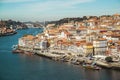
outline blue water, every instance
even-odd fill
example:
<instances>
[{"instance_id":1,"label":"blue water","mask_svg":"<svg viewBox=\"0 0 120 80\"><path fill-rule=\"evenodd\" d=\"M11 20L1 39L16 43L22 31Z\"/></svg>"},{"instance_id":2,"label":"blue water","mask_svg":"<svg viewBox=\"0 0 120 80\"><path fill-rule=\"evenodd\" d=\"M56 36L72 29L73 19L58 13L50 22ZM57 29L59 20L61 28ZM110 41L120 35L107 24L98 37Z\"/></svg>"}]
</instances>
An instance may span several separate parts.
<instances>
[{"instance_id":1,"label":"blue water","mask_svg":"<svg viewBox=\"0 0 120 80\"><path fill-rule=\"evenodd\" d=\"M39 32L43 31L39 29L26 29L24 30L18 30L18 34L17 34L10 36L0 37L0 80L120 80L120 71L115 70L103 69L99 71L90 70L86 70L81 67L82 66L77 66L66 63L54 61L34 55L33 56L29 56L24 54L12 54L11 51L12 48L11 48L13 44L17 44L18 38L23 36L25 34L31 34L31 33L35 35L36 34Z\"/></svg>"}]
</instances>

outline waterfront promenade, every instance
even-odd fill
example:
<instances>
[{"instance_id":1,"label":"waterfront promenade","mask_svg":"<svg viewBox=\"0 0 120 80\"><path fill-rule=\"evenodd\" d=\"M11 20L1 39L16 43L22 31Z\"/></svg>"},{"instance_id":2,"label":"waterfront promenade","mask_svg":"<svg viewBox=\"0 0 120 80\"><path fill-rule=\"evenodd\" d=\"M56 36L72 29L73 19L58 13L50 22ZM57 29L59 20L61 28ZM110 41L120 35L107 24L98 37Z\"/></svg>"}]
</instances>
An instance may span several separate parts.
<instances>
[{"instance_id":1,"label":"waterfront promenade","mask_svg":"<svg viewBox=\"0 0 120 80\"><path fill-rule=\"evenodd\" d=\"M1 46L0 47L0 64L1 62L0 71L0 79L3 80L51 80L49 79L54 80L89 80L120 80L119 75L120 77L120 72L117 70L107 69L103 68L100 70L95 70L85 69L80 65L73 65L73 64L75 60L72 61L72 65L71 62L55 61L42 56L34 55L29 55L21 53L22 54L12 54L11 52L12 48L11 47L16 44L18 43L18 38L23 36L25 34L29 34L34 32L38 30L38 32L42 30L38 29L27 29L25 30L18 30L18 34L11 36L4 37L0 37Z\"/></svg>"},{"instance_id":2,"label":"waterfront promenade","mask_svg":"<svg viewBox=\"0 0 120 80\"><path fill-rule=\"evenodd\" d=\"M89 58L85 57L81 54L82 55L78 55L77 53L71 51L63 50L52 49L46 50L32 50L24 48L19 48L20 50L32 52L34 54L36 54L43 57L51 59L55 61L59 61L68 62L72 64L79 65L83 65L81 64L85 63L89 64L96 63L96 65L97 65L104 68L115 69L120 69L120 63L116 62L109 62L109 63L103 60L96 60L92 59L92 60Z\"/></svg>"},{"instance_id":3,"label":"waterfront promenade","mask_svg":"<svg viewBox=\"0 0 120 80\"><path fill-rule=\"evenodd\" d=\"M110 68L119 68L120 54L120 39L119 37L120 29L116 28L119 27L116 25L120 22L118 21L120 17L120 15L113 15L109 16L111 17L105 16L103 16L96 18L97 17L89 18L85 21L80 22L78 21L74 22L76 23L67 22L69 23L63 23L63 24L54 26L49 24L48 25L44 27L44 31L41 33L34 35L29 34L19 38L18 41L18 45L19 49L23 47L21 50L35 53L42 56L57 60L62 60L65 62L70 62L80 64L83 62L88 63L95 63L101 66L107 67ZM118 22L115 22L111 24L109 23L113 21L113 20L117 20ZM110 25L115 26L111 28L107 25ZM102 23L103 24L104 24L104 28L103 27ZM111 62L112 66L108 64L110 64ZM107 20L107 24L105 24L106 22ZM25 49L27 50L24 50ZM96 62L97 60L97 63Z\"/></svg>"}]
</instances>

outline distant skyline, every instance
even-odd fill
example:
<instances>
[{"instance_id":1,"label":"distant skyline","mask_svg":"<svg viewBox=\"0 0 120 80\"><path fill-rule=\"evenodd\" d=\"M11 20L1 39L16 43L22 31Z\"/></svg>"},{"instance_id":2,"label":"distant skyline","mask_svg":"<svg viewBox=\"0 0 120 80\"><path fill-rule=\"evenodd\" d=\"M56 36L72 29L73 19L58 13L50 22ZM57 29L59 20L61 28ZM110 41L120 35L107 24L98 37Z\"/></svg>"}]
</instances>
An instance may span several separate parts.
<instances>
[{"instance_id":1,"label":"distant skyline","mask_svg":"<svg viewBox=\"0 0 120 80\"><path fill-rule=\"evenodd\" d=\"M108 15L112 15L116 13L120 14L120 0L0 0L0 19L6 20L10 19L18 21L45 21L58 20L62 18L71 17L76 17L89 16L93 16Z\"/></svg>"}]
</instances>

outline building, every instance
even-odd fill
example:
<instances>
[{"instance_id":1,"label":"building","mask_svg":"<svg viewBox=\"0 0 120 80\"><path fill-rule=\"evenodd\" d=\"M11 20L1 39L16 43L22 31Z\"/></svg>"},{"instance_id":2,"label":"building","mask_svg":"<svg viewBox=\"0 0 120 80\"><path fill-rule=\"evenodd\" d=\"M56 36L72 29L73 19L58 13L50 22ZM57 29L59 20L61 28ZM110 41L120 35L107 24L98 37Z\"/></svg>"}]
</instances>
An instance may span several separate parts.
<instances>
[{"instance_id":1,"label":"building","mask_svg":"<svg viewBox=\"0 0 120 80\"><path fill-rule=\"evenodd\" d=\"M35 40L36 37L32 35L26 35L21 38L19 38L18 45L20 47L31 49L33 49L33 48L35 44L34 40Z\"/></svg>"},{"instance_id":2,"label":"building","mask_svg":"<svg viewBox=\"0 0 120 80\"><path fill-rule=\"evenodd\" d=\"M98 39L93 41L94 53L94 55L105 55L106 54L107 46L107 40L103 38L98 38Z\"/></svg>"},{"instance_id":3,"label":"building","mask_svg":"<svg viewBox=\"0 0 120 80\"><path fill-rule=\"evenodd\" d=\"M84 57L85 56L90 56L88 57L93 56L93 44L91 43L85 43L83 46Z\"/></svg>"}]
</instances>

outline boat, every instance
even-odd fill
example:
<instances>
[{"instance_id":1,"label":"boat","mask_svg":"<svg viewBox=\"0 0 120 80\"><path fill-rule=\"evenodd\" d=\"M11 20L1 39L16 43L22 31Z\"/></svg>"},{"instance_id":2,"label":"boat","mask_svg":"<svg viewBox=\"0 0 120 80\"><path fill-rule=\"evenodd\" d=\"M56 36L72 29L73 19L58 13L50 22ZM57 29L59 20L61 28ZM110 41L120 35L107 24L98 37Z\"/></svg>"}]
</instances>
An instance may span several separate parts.
<instances>
[{"instance_id":1,"label":"boat","mask_svg":"<svg viewBox=\"0 0 120 80\"><path fill-rule=\"evenodd\" d=\"M95 65L85 64L82 66L86 69L91 69L96 70L100 70L101 68Z\"/></svg>"},{"instance_id":2,"label":"boat","mask_svg":"<svg viewBox=\"0 0 120 80\"><path fill-rule=\"evenodd\" d=\"M12 50L14 50L18 49L18 45L13 45L12 48Z\"/></svg>"},{"instance_id":3,"label":"boat","mask_svg":"<svg viewBox=\"0 0 120 80\"><path fill-rule=\"evenodd\" d=\"M12 53L23 53L24 51L17 49L13 50L12 49Z\"/></svg>"},{"instance_id":4,"label":"boat","mask_svg":"<svg viewBox=\"0 0 120 80\"><path fill-rule=\"evenodd\" d=\"M18 45L13 45L12 48L12 53L23 53L23 51L19 49L18 50Z\"/></svg>"}]
</instances>

